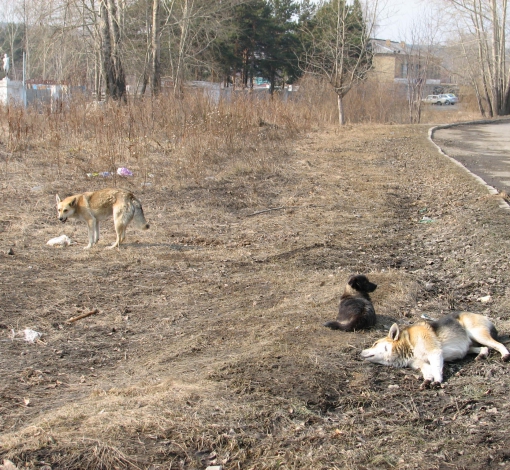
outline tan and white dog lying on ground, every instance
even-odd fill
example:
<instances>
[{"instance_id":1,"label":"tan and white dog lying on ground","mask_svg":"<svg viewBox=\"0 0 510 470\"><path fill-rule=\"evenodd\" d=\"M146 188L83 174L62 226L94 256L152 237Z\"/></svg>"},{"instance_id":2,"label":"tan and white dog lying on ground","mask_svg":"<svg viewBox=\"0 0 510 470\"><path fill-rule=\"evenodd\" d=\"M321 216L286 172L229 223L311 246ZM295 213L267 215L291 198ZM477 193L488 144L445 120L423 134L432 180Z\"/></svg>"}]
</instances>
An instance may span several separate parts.
<instances>
[{"instance_id":1,"label":"tan and white dog lying on ground","mask_svg":"<svg viewBox=\"0 0 510 470\"><path fill-rule=\"evenodd\" d=\"M150 227L145 218L141 203L131 192L125 190L113 189L104 189L93 192L87 192L70 196L62 200L56 195L58 215L59 220L64 223L70 218L75 218L83 220L87 223L89 243L85 248L91 248L99 239L99 222L113 216L115 228L117 236L115 243L108 248L118 247L124 241L126 228L133 219L138 227L145 230Z\"/></svg>"},{"instance_id":2,"label":"tan and white dog lying on ground","mask_svg":"<svg viewBox=\"0 0 510 470\"><path fill-rule=\"evenodd\" d=\"M401 328L395 323L390 329L388 336L375 342L371 348L362 351L361 357L366 360L375 363L397 367L409 367L421 370L424 380L422 387L439 386L443 379L443 361L451 361L463 358L470 353L478 353L477 360L488 357L490 347L496 350L501 354L503 362L510 360L510 354L504 345L497 341L497 332L491 321L482 315L466 312L454 314L450 314L436 321L426 322L419 322L413 325Z\"/></svg>"}]
</instances>

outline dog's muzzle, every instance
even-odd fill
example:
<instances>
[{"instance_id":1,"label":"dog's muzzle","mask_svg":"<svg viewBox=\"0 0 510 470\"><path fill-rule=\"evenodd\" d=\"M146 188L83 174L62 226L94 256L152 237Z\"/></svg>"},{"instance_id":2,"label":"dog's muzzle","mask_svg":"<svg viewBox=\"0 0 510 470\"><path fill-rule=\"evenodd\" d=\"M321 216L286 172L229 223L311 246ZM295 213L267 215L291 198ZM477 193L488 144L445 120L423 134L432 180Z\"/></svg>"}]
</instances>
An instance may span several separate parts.
<instances>
[{"instance_id":1,"label":"dog's muzzle","mask_svg":"<svg viewBox=\"0 0 510 470\"><path fill-rule=\"evenodd\" d=\"M59 220L63 223L65 223L67 220L67 218L65 217L59 217Z\"/></svg>"}]
</instances>

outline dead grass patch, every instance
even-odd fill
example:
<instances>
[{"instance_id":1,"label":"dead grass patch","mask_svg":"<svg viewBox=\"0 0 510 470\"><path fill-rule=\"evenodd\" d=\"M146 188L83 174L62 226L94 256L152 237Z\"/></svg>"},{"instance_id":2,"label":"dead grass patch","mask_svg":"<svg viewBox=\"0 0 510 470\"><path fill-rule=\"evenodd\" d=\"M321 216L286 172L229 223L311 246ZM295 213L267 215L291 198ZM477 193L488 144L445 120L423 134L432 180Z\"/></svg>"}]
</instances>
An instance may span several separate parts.
<instances>
[{"instance_id":1,"label":"dead grass patch","mask_svg":"<svg viewBox=\"0 0 510 470\"><path fill-rule=\"evenodd\" d=\"M101 154L104 136L72 144L73 129L60 141L58 162L46 140L20 150L2 148L11 158L0 172L1 297L0 350L4 366L0 371L0 456L27 468L107 468L196 469L215 464L231 469L421 468L424 457L431 468L480 468L480 462L504 468L508 431L501 424L508 418L508 367L492 355L487 362L461 361L445 366L446 386L438 391L418 391L420 381L415 372L361 363L358 352L383 334L390 322L413 322L424 313L437 318L452 306L490 315L503 333L508 329L507 298L508 218L483 188L437 152L427 141L427 127L364 125L298 134L284 123L273 129L259 123L277 119L267 108L253 118L243 147L239 140L240 127L214 147L212 136L204 137L199 146L222 155L193 163L193 118L215 130L213 121L191 107L187 112L145 121L143 129L156 128L148 140L131 140L111 127L112 148ZM112 225L104 224L98 248L84 252L86 229L82 223L57 225L53 195L96 189L114 183L134 190L141 198L152 230L141 233L129 228L127 243L120 251L103 250L113 237ZM380 320L375 331L342 334L322 327L323 322L336 316L339 296L350 273L364 272L379 285L372 298ZM129 179L108 180L86 177L92 165L111 162L128 164L136 173ZM189 121L179 136L156 140L168 120ZM44 333L39 344L11 338L11 333L28 327ZM79 244L65 248L48 248L45 241L64 232ZM70 325L65 320L96 307L99 313ZM129 110L119 110L119 125L130 125ZM482 305L477 299L490 293L494 302ZM92 136L99 117L84 126ZM190 165L186 172L179 172L179 165ZM421 223L425 213L433 222Z\"/></svg>"}]
</instances>

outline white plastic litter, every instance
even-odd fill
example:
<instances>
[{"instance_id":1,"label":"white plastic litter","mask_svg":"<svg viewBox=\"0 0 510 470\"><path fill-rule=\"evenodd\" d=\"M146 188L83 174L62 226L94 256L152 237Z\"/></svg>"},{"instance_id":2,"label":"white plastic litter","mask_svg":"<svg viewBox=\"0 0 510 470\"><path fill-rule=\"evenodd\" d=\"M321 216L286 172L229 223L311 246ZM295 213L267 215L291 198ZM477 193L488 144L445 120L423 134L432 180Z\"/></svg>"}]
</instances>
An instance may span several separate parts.
<instances>
[{"instance_id":1,"label":"white plastic litter","mask_svg":"<svg viewBox=\"0 0 510 470\"><path fill-rule=\"evenodd\" d=\"M119 167L117 170L117 174L121 176L127 176L125 177L132 176L133 176L133 172L127 168L123 167Z\"/></svg>"},{"instance_id":2,"label":"white plastic litter","mask_svg":"<svg viewBox=\"0 0 510 470\"><path fill-rule=\"evenodd\" d=\"M68 246L72 244L72 240L66 235L65 234L58 237L51 239L47 242L47 245L54 246Z\"/></svg>"},{"instance_id":3,"label":"white plastic litter","mask_svg":"<svg viewBox=\"0 0 510 470\"><path fill-rule=\"evenodd\" d=\"M27 328L23 331L25 338L25 340L28 342L33 343L42 336L42 333L38 332L28 328Z\"/></svg>"}]
</instances>

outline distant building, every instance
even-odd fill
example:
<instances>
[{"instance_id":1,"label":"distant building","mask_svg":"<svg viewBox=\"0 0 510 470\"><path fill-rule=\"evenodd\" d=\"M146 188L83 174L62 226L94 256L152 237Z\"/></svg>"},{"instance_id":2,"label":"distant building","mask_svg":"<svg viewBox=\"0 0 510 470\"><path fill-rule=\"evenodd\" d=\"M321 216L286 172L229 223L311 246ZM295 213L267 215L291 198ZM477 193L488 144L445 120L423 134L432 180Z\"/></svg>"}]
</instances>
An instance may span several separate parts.
<instances>
[{"instance_id":1,"label":"distant building","mask_svg":"<svg viewBox=\"0 0 510 470\"><path fill-rule=\"evenodd\" d=\"M389 40L373 39L371 41L373 53L373 67L371 73L371 78L376 80L380 83L400 83L405 84L413 80L425 80L427 89L441 84L442 59L436 55L433 54L425 47L413 45L408 45L404 42L397 42Z\"/></svg>"}]
</instances>

